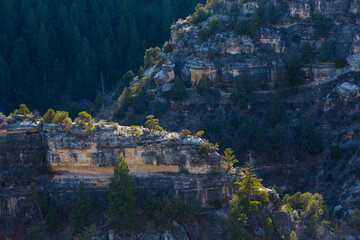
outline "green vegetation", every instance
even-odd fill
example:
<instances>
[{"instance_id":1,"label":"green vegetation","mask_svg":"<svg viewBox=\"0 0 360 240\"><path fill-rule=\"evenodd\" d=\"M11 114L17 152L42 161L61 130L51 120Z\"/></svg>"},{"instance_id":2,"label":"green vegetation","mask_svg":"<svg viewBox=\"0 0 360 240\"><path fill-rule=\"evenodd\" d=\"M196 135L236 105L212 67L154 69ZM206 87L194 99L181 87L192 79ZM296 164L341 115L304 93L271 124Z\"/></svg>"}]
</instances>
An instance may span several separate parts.
<instances>
[{"instance_id":1,"label":"green vegetation","mask_svg":"<svg viewBox=\"0 0 360 240\"><path fill-rule=\"evenodd\" d=\"M172 219L177 221L182 218L188 221L193 220L200 212L202 208L200 202L196 198L196 197L191 195L184 201L180 198L170 193L168 194L164 194L158 197L154 196L151 192L147 195L147 199L145 203L145 209L147 210L147 214L155 220L157 226L161 229L170 229L172 225Z\"/></svg>"},{"instance_id":2,"label":"green vegetation","mask_svg":"<svg viewBox=\"0 0 360 240\"><path fill-rule=\"evenodd\" d=\"M110 220L115 231L119 233L124 232L129 232L134 226L133 221L136 201L135 196L135 188L133 184L132 178L129 173L129 169L126 160L122 154L117 161L114 170L114 175L111 179L109 190L109 199L110 211L109 209Z\"/></svg>"},{"instance_id":3,"label":"green vegetation","mask_svg":"<svg viewBox=\"0 0 360 240\"><path fill-rule=\"evenodd\" d=\"M267 192L265 187L261 183L262 180L258 178L253 172L253 166L249 164L240 174L242 180L234 183L239 185L239 190L238 195L240 200L239 204L241 204L247 217L250 217L250 215L255 214L260 210L258 206L263 206L261 205L269 201Z\"/></svg>"},{"instance_id":4,"label":"green vegetation","mask_svg":"<svg viewBox=\"0 0 360 240\"><path fill-rule=\"evenodd\" d=\"M78 118L82 121L86 122L90 122L92 118L92 116L86 112L85 111L81 111L83 112L78 113Z\"/></svg>"},{"instance_id":5,"label":"green vegetation","mask_svg":"<svg viewBox=\"0 0 360 240\"><path fill-rule=\"evenodd\" d=\"M209 153L210 149L212 149L216 151L220 150L219 149L219 147L217 143L215 144L208 142L210 141L204 141L206 142L202 142L199 148L199 153L200 155L204 155Z\"/></svg>"},{"instance_id":6,"label":"green vegetation","mask_svg":"<svg viewBox=\"0 0 360 240\"><path fill-rule=\"evenodd\" d=\"M122 76L121 80L117 83L116 87L119 89L123 89L127 87L131 81L135 78L135 75L132 70L129 70L129 71L122 75Z\"/></svg>"},{"instance_id":7,"label":"green vegetation","mask_svg":"<svg viewBox=\"0 0 360 240\"><path fill-rule=\"evenodd\" d=\"M244 229L250 216L259 212L263 204L269 201L267 192L265 188L261 183L261 179L258 179L256 175L253 172L252 166L249 164L247 168L246 168L240 173L241 179L234 183L239 185L239 189L238 193L234 194L230 202L230 214L227 223L229 229L231 234L231 239L247 239L249 233Z\"/></svg>"},{"instance_id":8,"label":"green vegetation","mask_svg":"<svg viewBox=\"0 0 360 240\"><path fill-rule=\"evenodd\" d=\"M252 98L253 98L252 92L259 89L259 79L251 74L246 73L240 75L236 77L235 82L235 89L232 93L230 97L233 103L234 103L242 110L248 109L248 105L252 102Z\"/></svg>"},{"instance_id":9,"label":"green vegetation","mask_svg":"<svg viewBox=\"0 0 360 240\"><path fill-rule=\"evenodd\" d=\"M19 109L15 109L14 112L10 113L9 117L10 116L21 115L27 116L31 114L30 110L29 110L25 104L20 104L19 107Z\"/></svg>"},{"instance_id":10,"label":"green vegetation","mask_svg":"<svg viewBox=\"0 0 360 240\"><path fill-rule=\"evenodd\" d=\"M330 31L332 27L332 21L325 16L320 14L314 14L312 17L313 22L314 34L315 39L326 38L328 38Z\"/></svg>"},{"instance_id":11,"label":"green vegetation","mask_svg":"<svg viewBox=\"0 0 360 240\"><path fill-rule=\"evenodd\" d=\"M323 220L326 220L327 216L327 208L324 204L323 196L317 193L313 194L308 192L304 193L299 192L292 196L285 195L282 201L282 205L287 205L289 209L295 210L300 209L302 210L301 218L302 222L306 224L311 227L316 227L320 225Z\"/></svg>"},{"instance_id":12,"label":"green vegetation","mask_svg":"<svg viewBox=\"0 0 360 240\"><path fill-rule=\"evenodd\" d=\"M158 65L159 61L160 61L160 57L161 49L158 47L154 47L156 48L150 48L146 50L144 58L144 67L146 68L150 66L153 66Z\"/></svg>"},{"instance_id":13,"label":"green vegetation","mask_svg":"<svg viewBox=\"0 0 360 240\"><path fill-rule=\"evenodd\" d=\"M296 135L296 139L299 145L303 147L309 154L314 155L320 153L323 149L323 145L320 133L317 131L314 125L309 119L305 118L301 121L301 122L297 128Z\"/></svg>"},{"instance_id":14,"label":"green vegetation","mask_svg":"<svg viewBox=\"0 0 360 240\"><path fill-rule=\"evenodd\" d=\"M220 4L224 2L224 0L207 0L206 3L208 6L208 7L212 8L216 7Z\"/></svg>"},{"instance_id":15,"label":"green vegetation","mask_svg":"<svg viewBox=\"0 0 360 240\"><path fill-rule=\"evenodd\" d=\"M222 159L221 165L222 169L226 171L228 173L232 173L232 172L234 169L234 163L235 165L238 161L235 157L231 148L227 148L224 152L224 156L223 154Z\"/></svg>"},{"instance_id":16,"label":"green vegetation","mask_svg":"<svg viewBox=\"0 0 360 240\"><path fill-rule=\"evenodd\" d=\"M68 117L69 119L69 113L65 111L56 111L55 117L53 119L53 123L56 124L61 124L65 123L65 121Z\"/></svg>"},{"instance_id":17,"label":"green vegetation","mask_svg":"<svg viewBox=\"0 0 360 240\"><path fill-rule=\"evenodd\" d=\"M179 101L184 100L187 96L188 95L186 91L186 89L182 81L179 77L176 77L176 78L173 85L172 86L170 91L169 94L170 99L174 101Z\"/></svg>"},{"instance_id":18,"label":"green vegetation","mask_svg":"<svg viewBox=\"0 0 360 240\"><path fill-rule=\"evenodd\" d=\"M303 72L301 63L299 59L296 55L293 55L288 61L285 66L286 76L283 80L281 84L287 86L296 86L301 85L304 81Z\"/></svg>"},{"instance_id":19,"label":"green vegetation","mask_svg":"<svg viewBox=\"0 0 360 240\"><path fill-rule=\"evenodd\" d=\"M159 126L159 120L154 118L156 117L154 115L150 115L146 117L147 121L145 123L146 127L150 129L152 131L161 131L162 129L163 128Z\"/></svg>"},{"instance_id":20,"label":"green vegetation","mask_svg":"<svg viewBox=\"0 0 360 240\"><path fill-rule=\"evenodd\" d=\"M310 42L309 44L308 42L304 44L302 51L302 57L307 60L309 60L315 56L314 49L310 44Z\"/></svg>"},{"instance_id":21,"label":"green vegetation","mask_svg":"<svg viewBox=\"0 0 360 240\"><path fill-rule=\"evenodd\" d=\"M342 155L342 150L341 148L338 144L336 145L332 148L330 153L331 159L340 159Z\"/></svg>"},{"instance_id":22,"label":"green vegetation","mask_svg":"<svg viewBox=\"0 0 360 240\"><path fill-rule=\"evenodd\" d=\"M265 229L264 235L265 239L270 239L272 234L274 230L274 225L271 218L269 216L266 220Z\"/></svg>"},{"instance_id":23,"label":"green vegetation","mask_svg":"<svg viewBox=\"0 0 360 240\"><path fill-rule=\"evenodd\" d=\"M200 30L198 33L200 40L200 42L202 42L206 40L212 35L220 30L221 26L222 25L220 20L215 16L207 23L207 27Z\"/></svg>"},{"instance_id":24,"label":"green vegetation","mask_svg":"<svg viewBox=\"0 0 360 240\"><path fill-rule=\"evenodd\" d=\"M28 211L32 216L31 220L31 224L27 232L26 239L36 240L41 239L46 239L46 229L52 232L56 232L59 226L61 220L59 215L54 207L49 202L48 198L40 196L39 189L35 183L31 183L26 193L24 203Z\"/></svg>"},{"instance_id":25,"label":"green vegetation","mask_svg":"<svg viewBox=\"0 0 360 240\"><path fill-rule=\"evenodd\" d=\"M279 124L286 121L287 119L287 115L285 106L282 103L278 97L274 97L271 101L267 109L265 117L267 121L273 125Z\"/></svg>"},{"instance_id":26,"label":"green vegetation","mask_svg":"<svg viewBox=\"0 0 360 240\"><path fill-rule=\"evenodd\" d=\"M145 50L148 46L158 46L168 39L170 34L170 25L178 19L186 17L193 12L196 4L205 0L181 0L177 1L161 0L123 0L105 1L95 0L59 1L3 0L0 4L0 27L1 31L0 42L0 76L2 111L9 113L18 103L25 102L34 109L44 112L49 108L53 107L65 109L70 102L86 100L94 101L100 88L102 93L113 89L123 74L129 70L136 71L141 65ZM120 83L122 90L128 83ZM196 15L202 18L201 9ZM204 8L205 16L209 12Z\"/></svg>"},{"instance_id":27,"label":"green vegetation","mask_svg":"<svg viewBox=\"0 0 360 240\"><path fill-rule=\"evenodd\" d=\"M183 135L181 136L188 137L190 134L191 136L191 131L187 129L183 129L185 130L182 130L181 134Z\"/></svg>"},{"instance_id":28,"label":"green vegetation","mask_svg":"<svg viewBox=\"0 0 360 240\"><path fill-rule=\"evenodd\" d=\"M335 41L328 41L323 44L322 45L319 53L318 58L320 62L331 62L335 61L335 51L336 46Z\"/></svg>"},{"instance_id":29,"label":"green vegetation","mask_svg":"<svg viewBox=\"0 0 360 240\"><path fill-rule=\"evenodd\" d=\"M120 120L121 119L123 119L126 115L126 111L128 110L129 104L129 93L130 95L128 88L125 87L122 93L118 99L118 100L116 108L116 118Z\"/></svg>"},{"instance_id":30,"label":"green vegetation","mask_svg":"<svg viewBox=\"0 0 360 240\"><path fill-rule=\"evenodd\" d=\"M232 199L231 199L229 204L230 206L230 212L229 217L227 221L227 225L230 232L230 239L235 240L244 240L248 238L249 237L249 233L245 230L245 227L247 223L247 218L243 208L239 203L240 201L239 196L235 194Z\"/></svg>"},{"instance_id":31,"label":"green vegetation","mask_svg":"<svg viewBox=\"0 0 360 240\"><path fill-rule=\"evenodd\" d=\"M209 78L207 76L203 75L202 75L201 79L200 79L196 89L199 94L204 94L210 87Z\"/></svg>"},{"instance_id":32,"label":"green vegetation","mask_svg":"<svg viewBox=\"0 0 360 240\"><path fill-rule=\"evenodd\" d=\"M251 36L254 32L254 30L250 21L243 19L237 24L236 25L234 29L234 32L239 35L246 35Z\"/></svg>"},{"instance_id":33,"label":"green vegetation","mask_svg":"<svg viewBox=\"0 0 360 240\"><path fill-rule=\"evenodd\" d=\"M289 238L289 240L297 240L297 233L296 235L295 231L291 231Z\"/></svg>"},{"instance_id":34,"label":"green vegetation","mask_svg":"<svg viewBox=\"0 0 360 240\"><path fill-rule=\"evenodd\" d=\"M340 58L336 59L335 63L336 69L341 69L345 67L348 63L346 58Z\"/></svg>"},{"instance_id":35,"label":"green vegetation","mask_svg":"<svg viewBox=\"0 0 360 240\"><path fill-rule=\"evenodd\" d=\"M90 121L88 124L87 122L86 129L86 134L91 135L93 132L94 127L92 123Z\"/></svg>"},{"instance_id":36,"label":"green vegetation","mask_svg":"<svg viewBox=\"0 0 360 240\"><path fill-rule=\"evenodd\" d=\"M55 112L53 109L48 109L48 110L43 116L44 121L48 123L52 123L54 118L55 118L56 113Z\"/></svg>"},{"instance_id":37,"label":"green vegetation","mask_svg":"<svg viewBox=\"0 0 360 240\"><path fill-rule=\"evenodd\" d=\"M173 51L173 49L171 45L171 42L170 44L167 40L164 45L164 50L163 48L164 53L169 53Z\"/></svg>"},{"instance_id":38,"label":"green vegetation","mask_svg":"<svg viewBox=\"0 0 360 240\"><path fill-rule=\"evenodd\" d=\"M88 227L84 227L80 233L78 235L78 239L81 240L102 240L103 238L100 233L100 232L96 226L96 224L92 224Z\"/></svg>"},{"instance_id":39,"label":"green vegetation","mask_svg":"<svg viewBox=\"0 0 360 240\"><path fill-rule=\"evenodd\" d=\"M209 12L208 10L203 4L199 3L196 7L196 11L193 15L191 19L191 23L196 24L200 23L206 20L209 16Z\"/></svg>"},{"instance_id":40,"label":"green vegetation","mask_svg":"<svg viewBox=\"0 0 360 240\"><path fill-rule=\"evenodd\" d=\"M92 203L90 197L85 188L84 184L81 182L77 192L73 199L72 208L70 219L75 233L79 233L82 228L86 226L91 223L92 217L92 210L93 212Z\"/></svg>"},{"instance_id":41,"label":"green vegetation","mask_svg":"<svg viewBox=\"0 0 360 240\"><path fill-rule=\"evenodd\" d=\"M197 132L196 135L196 136L201 137L204 133L205 132L201 130Z\"/></svg>"}]
</instances>

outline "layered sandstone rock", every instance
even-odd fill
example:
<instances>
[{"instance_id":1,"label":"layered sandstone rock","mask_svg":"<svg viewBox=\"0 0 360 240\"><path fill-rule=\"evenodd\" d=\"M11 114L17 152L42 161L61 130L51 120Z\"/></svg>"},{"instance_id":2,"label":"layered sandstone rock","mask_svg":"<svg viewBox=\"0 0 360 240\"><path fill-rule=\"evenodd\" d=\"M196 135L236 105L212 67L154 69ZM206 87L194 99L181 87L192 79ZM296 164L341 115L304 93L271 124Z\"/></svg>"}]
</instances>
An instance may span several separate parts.
<instances>
[{"instance_id":1,"label":"layered sandstone rock","mask_svg":"<svg viewBox=\"0 0 360 240\"><path fill-rule=\"evenodd\" d=\"M239 74L247 73L259 75L263 83L267 83L271 89L274 85L274 81L285 77L282 73L290 55L294 53L301 57L301 50L305 44L310 44L317 55L325 41L334 41L336 46L336 58L347 58L349 63L343 71L359 71L360 60L359 55L358 33L360 29L358 22L358 0L328 0L313 1L309 0L293 1L268 1L262 2L267 6L273 6L278 16L276 23L259 26L255 34L248 36L235 34L235 24L242 20L249 20L256 9L260 7L258 1L227 0L213 8L209 8L210 15L208 19L198 24L191 23L191 17L179 21L172 26L170 42L173 52L162 52L161 56L167 64L159 68L154 72L156 85L160 87L165 84L170 84L176 76L174 74L174 68L178 69L182 80L196 87L200 78L204 75L208 77L213 85L223 84L228 85L234 85L234 80ZM329 64L320 63L317 58L313 58L302 67L306 73L307 83L314 81L321 82L334 78L343 72L334 68L334 60ZM313 16L318 14L327 17L334 24L327 39L314 39L314 25ZM199 38L199 32L208 29L207 23L215 17L221 22L221 29L204 39Z\"/></svg>"},{"instance_id":2,"label":"layered sandstone rock","mask_svg":"<svg viewBox=\"0 0 360 240\"><path fill-rule=\"evenodd\" d=\"M106 192L110 179L113 174L113 167L121 154L123 154L128 164L139 194L152 190L159 193L164 192L171 192L186 197L193 194L201 201L204 206L211 206L215 200L226 199L232 195L232 189L221 175L214 173L219 164L220 155L213 150L203 155L199 155L199 147L203 140L195 137L181 137L178 133L153 132L141 127L135 128L106 125L95 129L93 133L89 135L75 127L69 132L65 132L58 125L27 121L19 122L4 125L0 134L0 181L4 189L0 194L0 216L15 216L18 209L19 201L23 197L29 182L36 180L41 190L51 193L54 196L65 196L78 188L80 182L84 182L87 187L92 191ZM47 165L50 172L45 174L38 170Z\"/></svg>"}]
</instances>

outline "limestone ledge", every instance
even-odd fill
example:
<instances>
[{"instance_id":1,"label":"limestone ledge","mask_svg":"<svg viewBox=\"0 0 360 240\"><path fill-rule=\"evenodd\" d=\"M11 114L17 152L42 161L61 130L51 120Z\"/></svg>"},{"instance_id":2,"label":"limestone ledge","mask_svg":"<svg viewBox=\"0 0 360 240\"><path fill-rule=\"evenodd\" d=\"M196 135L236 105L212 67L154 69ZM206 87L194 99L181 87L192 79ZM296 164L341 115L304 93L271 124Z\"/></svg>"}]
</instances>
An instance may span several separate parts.
<instances>
[{"instance_id":1,"label":"limestone ledge","mask_svg":"<svg viewBox=\"0 0 360 240\"><path fill-rule=\"evenodd\" d=\"M91 175L112 174L114 164L122 153L128 163L131 174L168 173L175 173L185 171L194 174L201 174L210 173L220 161L220 155L214 151L210 151L207 155L198 155L199 147L203 140L196 137L181 137L176 133L153 133L139 126L137 130L140 136L134 136L134 129L129 127L114 127L107 125L94 129L93 134L86 135L83 130L75 128L70 132L64 132L59 126L52 124L45 124L38 122L17 122L8 126L0 135L0 150L2 154L0 161L6 170L26 165L30 167L37 165L40 156L55 174L78 174Z\"/></svg>"}]
</instances>

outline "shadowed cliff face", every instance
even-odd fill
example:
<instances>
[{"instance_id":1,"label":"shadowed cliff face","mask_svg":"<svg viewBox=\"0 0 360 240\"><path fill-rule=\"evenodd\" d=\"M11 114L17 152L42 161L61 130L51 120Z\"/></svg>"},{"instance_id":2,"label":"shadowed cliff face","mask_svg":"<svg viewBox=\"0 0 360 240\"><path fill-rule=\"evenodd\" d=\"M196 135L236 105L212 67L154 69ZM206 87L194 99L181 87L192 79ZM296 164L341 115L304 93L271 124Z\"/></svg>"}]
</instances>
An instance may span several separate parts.
<instances>
[{"instance_id":1,"label":"shadowed cliff face","mask_svg":"<svg viewBox=\"0 0 360 240\"><path fill-rule=\"evenodd\" d=\"M0 216L17 216L19 201L30 182L35 181L43 191L66 201L77 188L81 181L93 192L106 192L117 159L122 153L127 161L139 194L143 194L149 190L159 193L171 191L184 197L195 194L204 206L211 206L215 200L226 199L232 195L232 188L228 185L227 180L215 172L219 165L220 155L210 148L209 154L199 155L199 147L203 140L195 137L180 137L177 133L153 132L141 127L135 128L106 125L98 128L91 134L86 134L82 129L74 129L69 132L65 132L57 125L26 121L3 125L0 134L0 179L3 189L0 195ZM42 171L47 167L49 171Z\"/></svg>"}]
</instances>

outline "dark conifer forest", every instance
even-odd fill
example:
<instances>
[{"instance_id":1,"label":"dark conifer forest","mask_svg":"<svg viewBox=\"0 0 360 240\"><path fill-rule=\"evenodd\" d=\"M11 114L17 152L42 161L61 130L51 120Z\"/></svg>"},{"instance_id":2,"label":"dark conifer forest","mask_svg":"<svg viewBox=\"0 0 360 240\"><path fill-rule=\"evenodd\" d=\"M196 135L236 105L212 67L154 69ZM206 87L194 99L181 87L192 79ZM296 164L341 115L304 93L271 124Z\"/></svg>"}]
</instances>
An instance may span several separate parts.
<instances>
[{"instance_id":1,"label":"dark conifer forest","mask_svg":"<svg viewBox=\"0 0 360 240\"><path fill-rule=\"evenodd\" d=\"M170 26L177 18L185 17L193 12L198 0L180 0L176 1L164 0L63 0L56 1L49 0L0 0L0 98L2 111L8 113L21 103L25 103L32 108L42 112L49 108L63 108L70 107L71 103L84 101L94 102L97 94L105 93L113 88L127 70L132 70L136 73L142 63L145 49L160 45L169 38Z\"/></svg>"}]
</instances>

